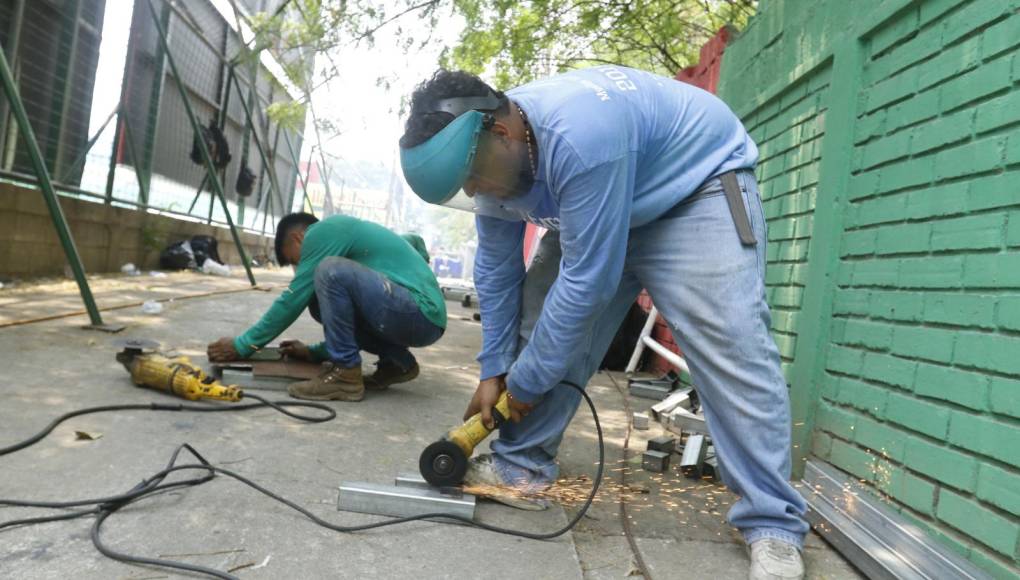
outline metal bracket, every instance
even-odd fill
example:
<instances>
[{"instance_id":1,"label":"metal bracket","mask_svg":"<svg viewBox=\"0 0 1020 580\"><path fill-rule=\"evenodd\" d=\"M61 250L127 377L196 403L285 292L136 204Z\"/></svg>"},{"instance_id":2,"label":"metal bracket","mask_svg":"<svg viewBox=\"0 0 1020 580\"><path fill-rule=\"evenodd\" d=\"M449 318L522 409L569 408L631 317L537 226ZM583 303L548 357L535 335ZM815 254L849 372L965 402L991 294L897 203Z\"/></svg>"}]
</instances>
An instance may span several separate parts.
<instances>
[{"instance_id":1,"label":"metal bracket","mask_svg":"<svg viewBox=\"0 0 1020 580\"><path fill-rule=\"evenodd\" d=\"M126 325L103 323L99 324L93 324L80 327L85 330L92 330L110 333L117 333L125 329Z\"/></svg>"}]
</instances>

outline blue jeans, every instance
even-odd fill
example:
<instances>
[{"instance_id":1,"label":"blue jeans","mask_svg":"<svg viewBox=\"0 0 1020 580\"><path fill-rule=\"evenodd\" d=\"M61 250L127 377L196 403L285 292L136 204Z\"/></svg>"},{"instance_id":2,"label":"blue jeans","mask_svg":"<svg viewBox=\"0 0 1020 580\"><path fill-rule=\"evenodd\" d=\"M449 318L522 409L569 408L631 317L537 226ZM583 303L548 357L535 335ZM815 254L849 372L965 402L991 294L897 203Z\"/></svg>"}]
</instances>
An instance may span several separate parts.
<instances>
[{"instance_id":1,"label":"blue jeans","mask_svg":"<svg viewBox=\"0 0 1020 580\"><path fill-rule=\"evenodd\" d=\"M779 354L769 330L771 318L764 287L766 231L763 212L754 175L743 171L738 176L757 246L741 246L719 179L708 180L698 192L702 195L665 218L630 231L624 272L614 299L596 318L588 343L578 354L565 380L584 386L595 373L622 320L642 287L647 289L685 355L701 401L716 452L726 467L724 483L741 498L729 511L728 521L740 530L748 543L767 536L801 546L808 526L802 516L807 506L790 483L791 424L787 384L781 372ZM564 431L581 402L578 392L559 385L548 392L520 424L505 423L498 439L491 444L499 471L506 481L553 481L559 474L555 459ZM545 294L555 278L559 261L558 237L543 240L523 288L521 336L518 351L525 348Z\"/></svg>"},{"instance_id":2,"label":"blue jeans","mask_svg":"<svg viewBox=\"0 0 1020 580\"><path fill-rule=\"evenodd\" d=\"M445 331L426 318L408 290L375 271L349 259L331 256L321 261L315 271L315 298L309 306L312 316L323 324L326 346L330 361L342 367L352 367L361 365L360 350L367 351L395 364L405 371L417 364L408 347L422 347L435 343Z\"/></svg>"}]
</instances>

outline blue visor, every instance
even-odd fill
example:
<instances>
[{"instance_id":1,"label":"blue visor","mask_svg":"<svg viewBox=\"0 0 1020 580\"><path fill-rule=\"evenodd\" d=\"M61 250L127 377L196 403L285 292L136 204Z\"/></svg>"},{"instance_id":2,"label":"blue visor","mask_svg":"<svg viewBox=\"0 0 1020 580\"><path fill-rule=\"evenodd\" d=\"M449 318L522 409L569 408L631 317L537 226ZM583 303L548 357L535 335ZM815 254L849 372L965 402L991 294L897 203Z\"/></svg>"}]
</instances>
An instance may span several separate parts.
<instances>
[{"instance_id":1,"label":"blue visor","mask_svg":"<svg viewBox=\"0 0 1020 580\"><path fill-rule=\"evenodd\" d=\"M414 147L401 149L400 154L401 165L405 179L415 194L428 203L443 204L452 198L462 187L469 175L476 151L485 113L472 110L462 114L430 139Z\"/></svg>"}]
</instances>

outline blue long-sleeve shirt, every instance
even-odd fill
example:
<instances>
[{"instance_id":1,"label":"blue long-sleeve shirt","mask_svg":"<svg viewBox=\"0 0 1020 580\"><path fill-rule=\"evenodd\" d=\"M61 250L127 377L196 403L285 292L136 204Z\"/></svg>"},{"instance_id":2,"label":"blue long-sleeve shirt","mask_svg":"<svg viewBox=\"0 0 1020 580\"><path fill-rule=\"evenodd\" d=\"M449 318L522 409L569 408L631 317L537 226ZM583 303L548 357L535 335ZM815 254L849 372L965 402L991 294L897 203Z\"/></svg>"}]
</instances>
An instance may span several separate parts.
<instances>
[{"instance_id":1,"label":"blue long-sleeve shirt","mask_svg":"<svg viewBox=\"0 0 1020 580\"><path fill-rule=\"evenodd\" d=\"M515 398L528 403L556 385L565 375L573 354L580 348L593 323L615 294L622 274L629 230L653 221L694 192L705 180L734 169L753 168L759 151L736 116L720 99L698 88L657 75L623 67L603 66L554 76L510 90L507 95L526 112L538 147L535 186L521 198L484 208L476 220L479 242L474 273L483 322L483 348L478 357L483 379L509 372L507 384ZM524 277L522 246L525 221L560 231L562 258L559 276L549 292L527 347L515 358L520 318L521 289Z\"/></svg>"}]
</instances>

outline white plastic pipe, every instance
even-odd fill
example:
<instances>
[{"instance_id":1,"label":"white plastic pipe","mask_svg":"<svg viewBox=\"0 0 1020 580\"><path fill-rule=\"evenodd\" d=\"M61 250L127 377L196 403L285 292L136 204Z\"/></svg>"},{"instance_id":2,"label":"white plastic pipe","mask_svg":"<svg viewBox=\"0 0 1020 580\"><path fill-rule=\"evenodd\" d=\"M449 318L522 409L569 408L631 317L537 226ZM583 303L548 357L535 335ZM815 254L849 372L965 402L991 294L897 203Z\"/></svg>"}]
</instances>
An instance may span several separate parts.
<instances>
[{"instance_id":1,"label":"white plastic pipe","mask_svg":"<svg viewBox=\"0 0 1020 580\"><path fill-rule=\"evenodd\" d=\"M657 308L653 305L648 315L648 317L641 331L632 356L626 368L625 373L629 375L635 372L638 363L645 347L645 339L650 336L658 316Z\"/></svg>"},{"instance_id":2,"label":"white plastic pipe","mask_svg":"<svg viewBox=\"0 0 1020 580\"><path fill-rule=\"evenodd\" d=\"M685 373L690 373L689 367L683 358L659 343L649 336L642 338L643 343L662 357L669 363Z\"/></svg>"}]
</instances>

